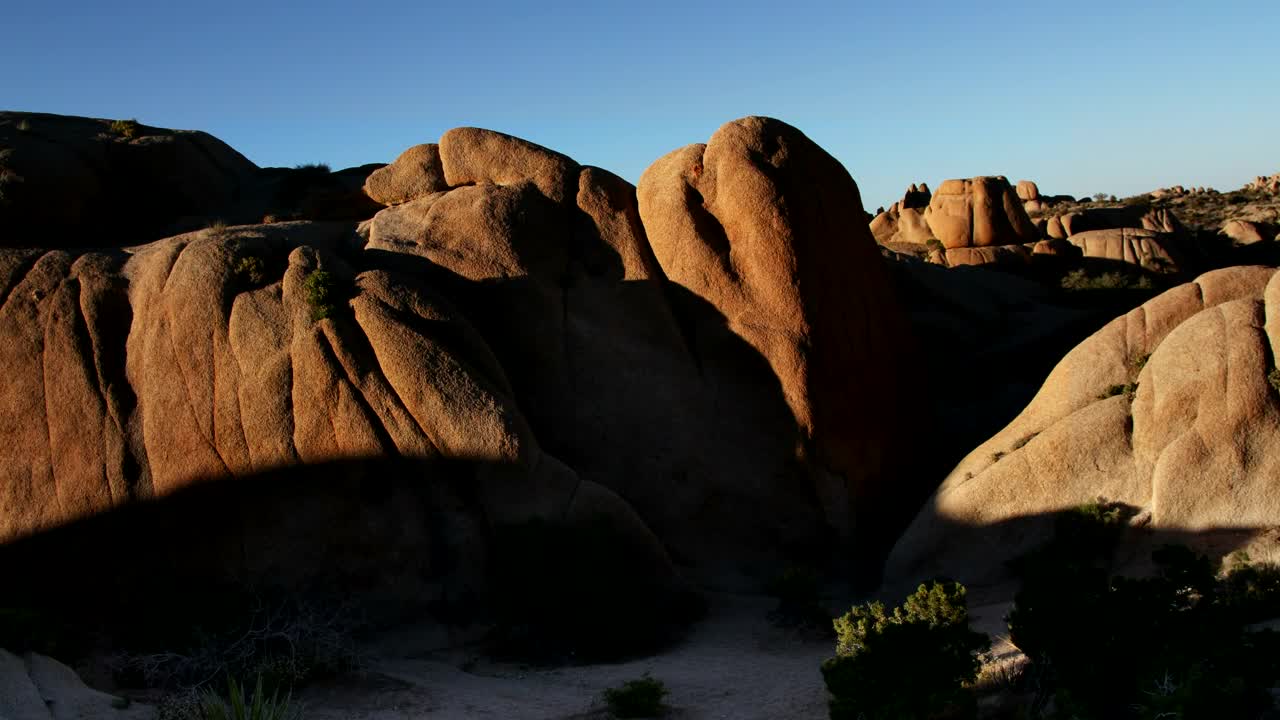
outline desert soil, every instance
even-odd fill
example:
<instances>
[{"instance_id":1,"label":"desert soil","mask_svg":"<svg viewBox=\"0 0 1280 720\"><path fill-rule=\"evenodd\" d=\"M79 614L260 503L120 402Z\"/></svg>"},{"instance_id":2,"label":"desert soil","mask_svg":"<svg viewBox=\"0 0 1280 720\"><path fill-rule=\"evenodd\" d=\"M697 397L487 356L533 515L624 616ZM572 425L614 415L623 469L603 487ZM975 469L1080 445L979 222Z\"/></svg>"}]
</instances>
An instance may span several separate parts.
<instances>
[{"instance_id":1,"label":"desert soil","mask_svg":"<svg viewBox=\"0 0 1280 720\"><path fill-rule=\"evenodd\" d=\"M620 663L543 668L490 662L474 651L453 646L426 632L417 637L411 629L380 640L372 649L367 672L358 679L334 686L310 689L300 697L313 720L394 720L423 717L552 720L590 720L608 718L601 692L647 673L664 682L669 690L667 718L688 719L774 720L778 718L825 718L827 697L820 672L821 662L832 653L833 641L774 626L766 617L775 602L767 597L711 594L707 617L695 625L684 639L658 655Z\"/></svg>"}]
</instances>

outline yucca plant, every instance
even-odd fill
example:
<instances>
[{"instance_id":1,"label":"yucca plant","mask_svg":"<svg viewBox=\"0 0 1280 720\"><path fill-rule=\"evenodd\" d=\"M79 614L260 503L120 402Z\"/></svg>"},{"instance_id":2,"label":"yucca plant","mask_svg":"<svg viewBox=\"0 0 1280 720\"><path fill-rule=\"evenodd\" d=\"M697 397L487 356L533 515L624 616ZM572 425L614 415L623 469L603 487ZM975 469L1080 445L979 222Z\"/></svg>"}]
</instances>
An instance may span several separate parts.
<instances>
[{"instance_id":1,"label":"yucca plant","mask_svg":"<svg viewBox=\"0 0 1280 720\"><path fill-rule=\"evenodd\" d=\"M292 705L291 692L281 698L277 690L268 696L264 689L262 677L258 676L255 688L251 696L246 697L244 688L237 683L234 678L228 676L228 697L225 699L210 691L206 691L201 701L200 714L201 720L300 720L300 709Z\"/></svg>"}]
</instances>

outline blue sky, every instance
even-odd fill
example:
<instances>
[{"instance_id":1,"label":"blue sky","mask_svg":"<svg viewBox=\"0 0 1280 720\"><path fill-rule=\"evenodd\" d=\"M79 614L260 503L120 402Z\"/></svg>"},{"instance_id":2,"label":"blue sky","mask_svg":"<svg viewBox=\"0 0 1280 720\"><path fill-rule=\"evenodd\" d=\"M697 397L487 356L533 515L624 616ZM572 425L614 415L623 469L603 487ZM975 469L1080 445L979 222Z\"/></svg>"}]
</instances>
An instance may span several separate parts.
<instances>
[{"instance_id":1,"label":"blue sky","mask_svg":"<svg viewBox=\"0 0 1280 720\"><path fill-rule=\"evenodd\" d=\"M1275 64L1280 2L988 2L816 3L803 0L712 4L693 2L322 2L283 5L235 0L189 8L178 2L14 2L4 10L4 42L0 44L0 108L137 119L150 125L209 130L262 166L324 162L337 167L389 161L410 144L434 141L449 127L475 124L524 137L636 181L649 162L677 147L706 140L721 123L747 114L771 115L795 125L842 161L859 184L868 209L892 202L910 182L989 174L1036 179L1048 193L1127 195L1177 183L1235 189L1255 175L1280 172L1280 68Z\"/></svg>"}]
</instances>

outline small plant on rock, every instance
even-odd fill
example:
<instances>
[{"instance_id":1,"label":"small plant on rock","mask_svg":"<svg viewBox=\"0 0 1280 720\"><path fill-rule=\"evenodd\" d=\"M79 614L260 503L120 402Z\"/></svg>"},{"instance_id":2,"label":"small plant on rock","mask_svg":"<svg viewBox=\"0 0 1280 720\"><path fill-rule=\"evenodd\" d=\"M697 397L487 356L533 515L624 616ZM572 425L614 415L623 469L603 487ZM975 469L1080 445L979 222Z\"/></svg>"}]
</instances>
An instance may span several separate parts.
<instances>
[{"instance_id":1,"label":"small plant on rock","mask_svg":"<svg viewBox=\"0 0 1280 720\"><path fill-rule=\"evenodd\" d=\"M1137 383L1126 383L1113 385L1109 387L1102 393L1097 396L1098 401L1121 395L1126 395L1131 401L1137 389Z\"/></svg>"},{"instance_id":2,"label":"small plant on rock","mask_svg":"<svg viewBox=\"0 0 1280 720\"><path fill-rule=\"evenodd\" d=\"M251 286L258 286L263 284L266 278L265 271L265 264L261 258L254 256L246 256L239 259L233 269L234 275L244 284Z\"/></svg>"},{"instance_id":3,"label":"small plant on rock","mask_svg":"<svg viewBox=\"0 0 1280 720\"><path fill-rule=\"evenodd\" d=\"M987 636L969 629L964 587L957 582L934 582L922 585L890 614L880 601L852 607L851 611L833 622L837 633L836 656L823 663L822 672L832 699L829 706L831 720L902 720L972 712L974 701L966 686L976 680L980 667L979 655L991 647Z\"/></svg>"},{"instance_id":4,"label":"small plant on rock","mask_svg":"<svg viewBox=\"0 0 1280 720\"><path fill-rule=\"evenodd\" d=\"M312 320L317 321L332 317L337 313L339 300L338 283L334 275L328 271L314 270L305 277L302 287L306 301L312 307Z\"/></svg>"},{"instance_id":5,"label":"small plant on rock","mask_svg":"<svg viewBox=\"0 0 1280 720\"><path fill-rule=\"evenodd\" d=\"M1270 369L1267 377L1269 384L1278 392L1280 392L1280 367Z\"/></svg>"},{"instance_id":6,"label":"small plant on rock","mask_svg":"<svg viewBox=\"0 0 1280 720\"><path fill-rule=\"evenodd\" d=\"M111 122L110 127L111 132L129 139L135 138L140 133L140 125L136 119L129 119L125 120L115 120Z\"/></svg>"},{"instance_id":7,"label":"small plant on rock","mask_svg":"<svg viewBox=\"0 0 1280 720\"><path fill-rule=\"evenodd\" d=\"M641 678L629 681L615 688L606 689L602 695L611 714L617 718L651 718L660 716L666 709L663 699L670 694L664 683L646 673Z\"/></svg>"}]
</instances>

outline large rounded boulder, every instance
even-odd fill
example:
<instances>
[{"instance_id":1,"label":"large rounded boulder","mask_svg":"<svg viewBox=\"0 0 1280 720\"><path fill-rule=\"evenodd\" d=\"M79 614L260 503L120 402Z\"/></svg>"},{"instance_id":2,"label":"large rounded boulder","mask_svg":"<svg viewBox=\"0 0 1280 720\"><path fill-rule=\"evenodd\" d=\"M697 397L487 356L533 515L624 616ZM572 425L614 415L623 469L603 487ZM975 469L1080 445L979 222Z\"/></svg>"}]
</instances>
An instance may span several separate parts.
<instances>
[{"instance_id":1,"label":"large rounded boulder","mask_svg":"<svg viewBox=\"0 0 1280 720\"><path fill-rule=\"evenodd\" d=\"M627 503L544 452L519 409L501 365L471 324L412 273L356 266L361 256L348 224L288 223L190 234L127 249L88 252L0 250L0 369L8 384L0 410L0 436L9 450L0 466L0 560L49 578L21 590L71 602L96 582L102 605L134 605L159 587L226 583L297 591L312 587L356 595L396 612L486 597L495 532L534 521L575 528L606 523L647 587L672 587L674 574L662 546Z\"/></svg>"},{"instance_id":2,"label":"large rounded boulder","mask_svg":"<svg viewBox=\"0 0 1280 720\"><path fill-rule=\"evenodd\" d=\"M874 529L892 515L891 498L910 492L896 486L895 471L901 468L895 420L881 413L905 419L906 406L894 378L903 377L904 368L898 359L906 348L904 324L865 220L858 188L842 165L793 127L769 118L750 117L723 125L705 145L689 145L658 160L643 175L638 188L640 212L655 255L669 281L713 307L736 342L731 346L697 321L686 331L701 365L723 375L743 362L732 359L739 337L767 364L798 432L796 453L807 461L810 475L785 481L810 484L795 491L818 494L829 521L847 534L854 523ZM743 407L739 412L761 413L758 407ZM717 394L728 395L727 383Z\"/></svg>"},{"instance_id":3,"label":"large rounded boulder","mask_svg":"<svg viewBox=\"0 0 1280 720\"><path fill-rule=\"evenodd\" d=\"M905 330L864 218L856 186L841 165L793 128L770 118L748 118L725 125L707 145L689 146L659 159L645 172L638 190L619 177L516 138L472 128L447 132L438 145L447 188L386 209L362 226L368 256L391 266L416 270L449 295L485 336L511 381L514 393L544 447L586 477L614 489L631 503L682 563L698 572L764 575L797 558L836 554L833 538L872 537L890 513L873 498L894 500L900 459L883 413L902 406L891 401L887 380L904 371L891 359L905 346Z\"/></svg>"}]
</instances>

